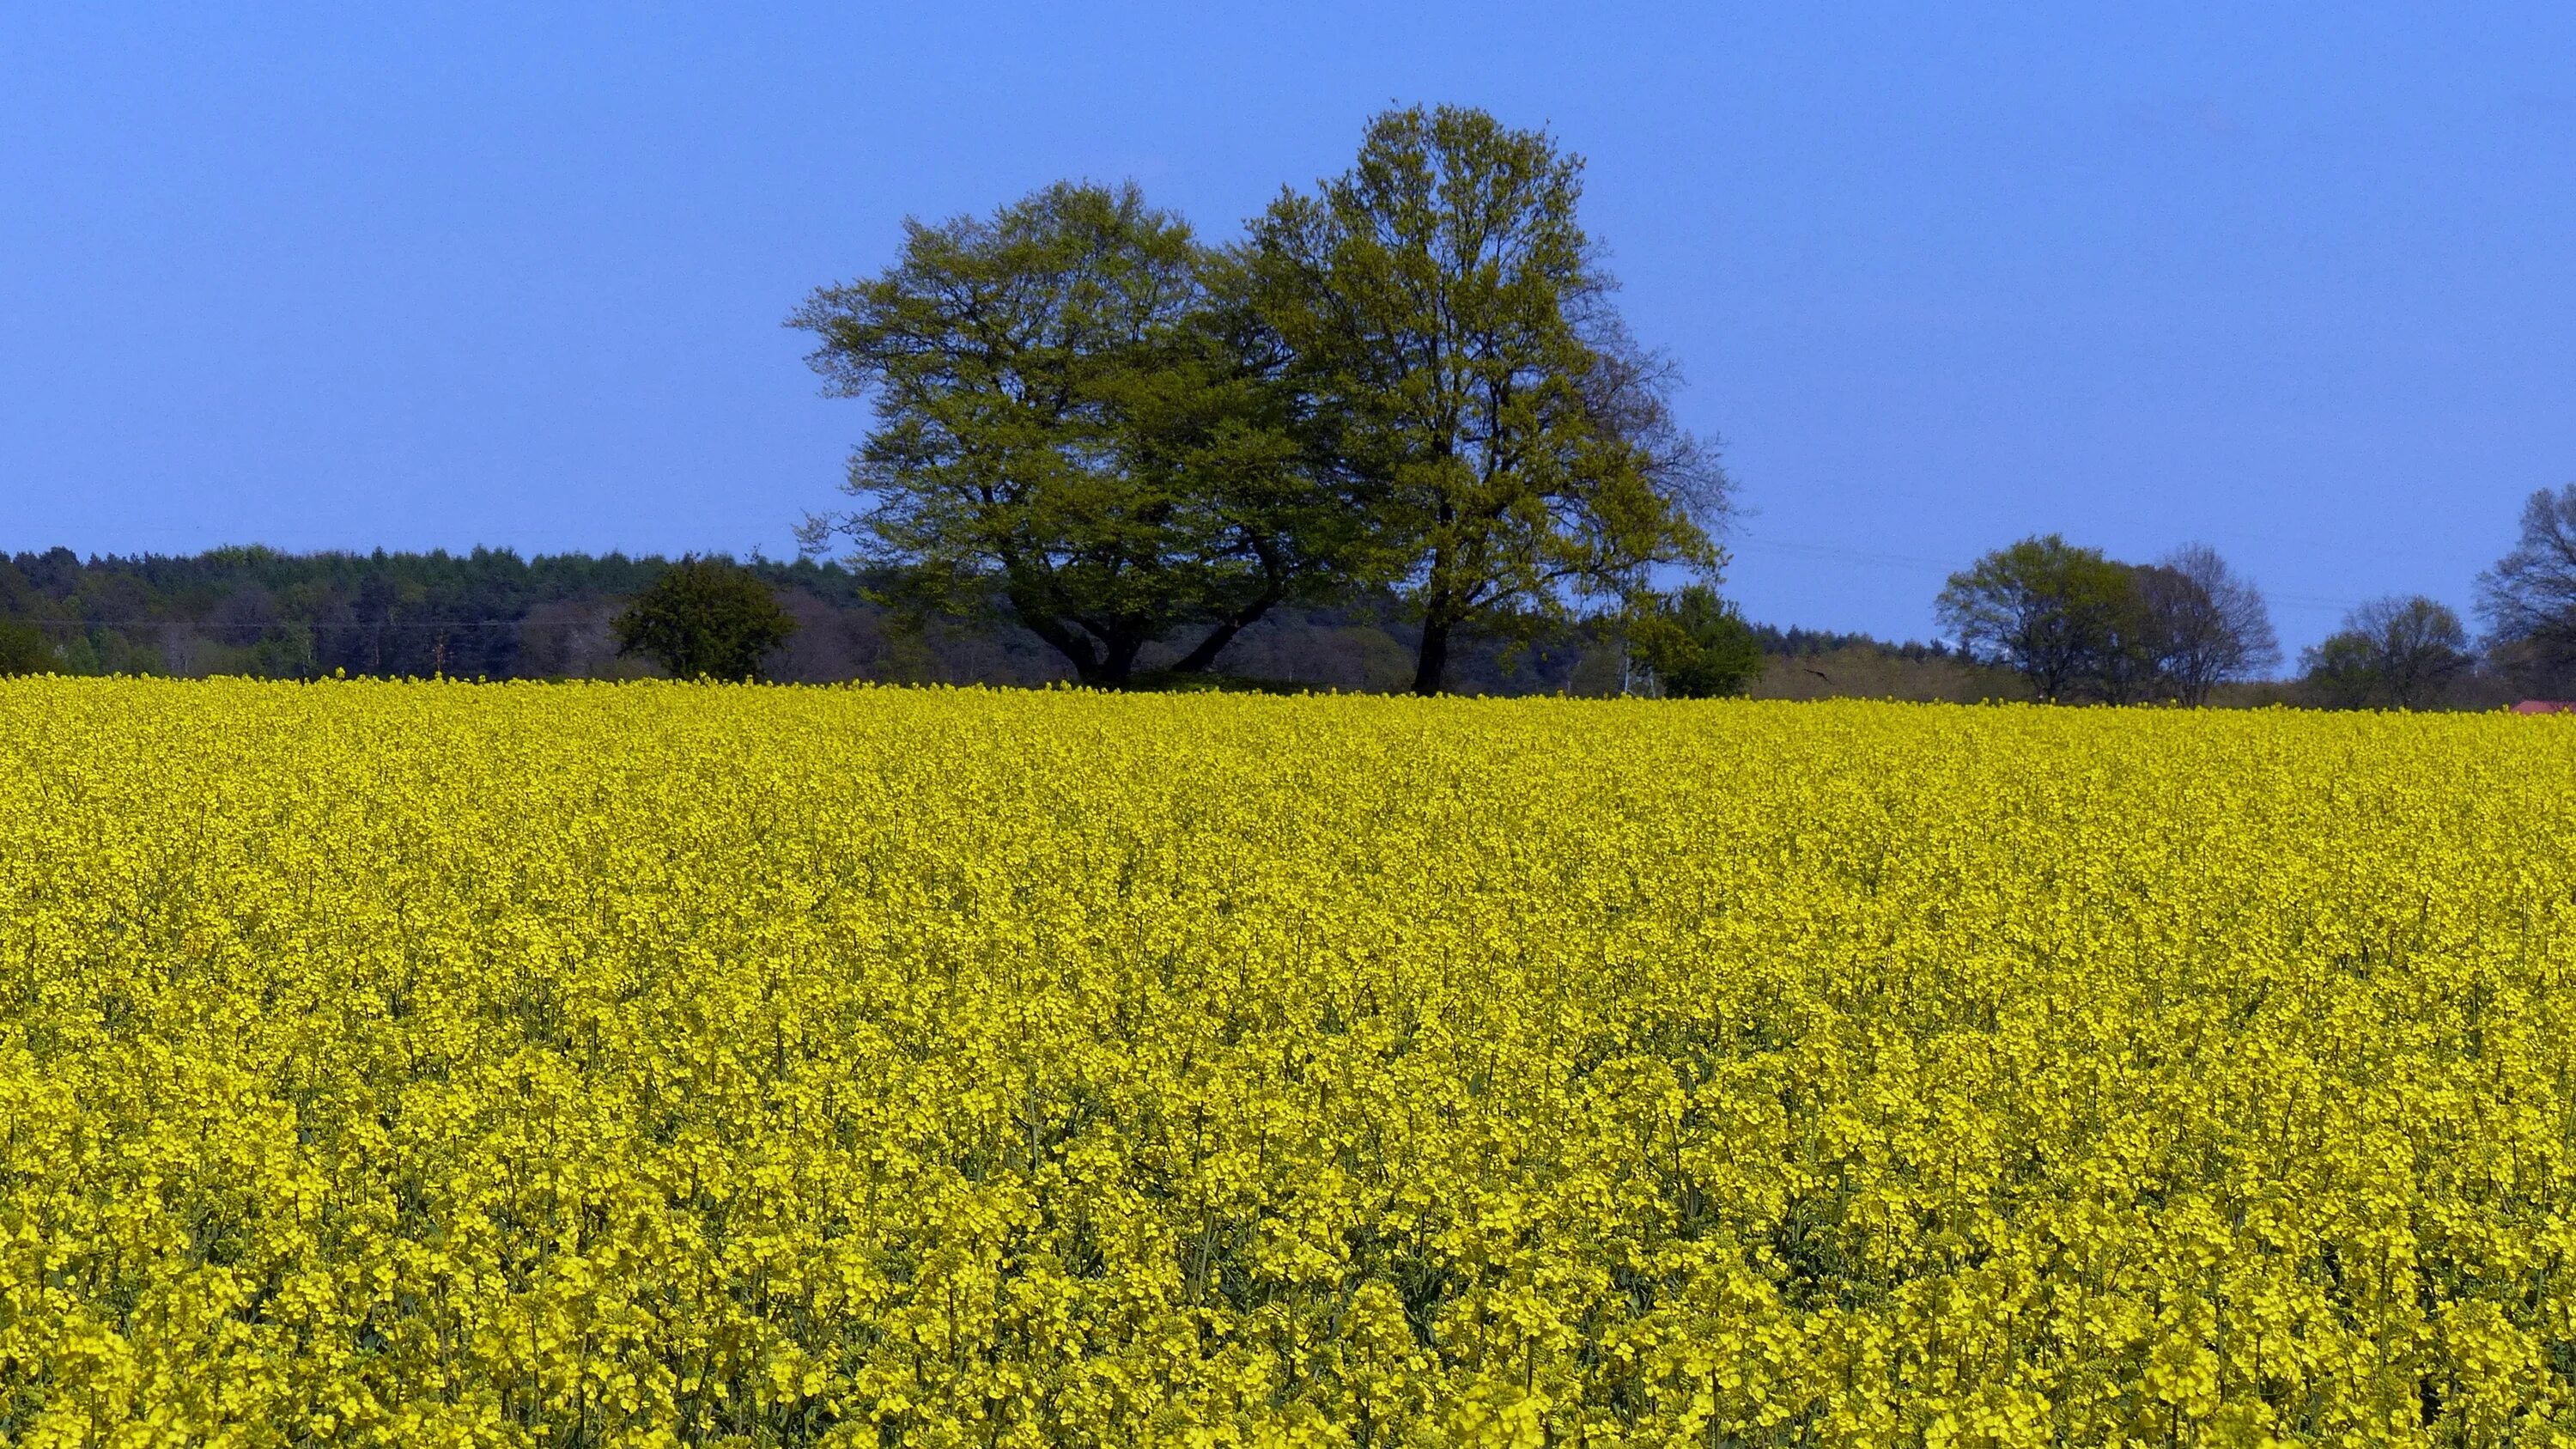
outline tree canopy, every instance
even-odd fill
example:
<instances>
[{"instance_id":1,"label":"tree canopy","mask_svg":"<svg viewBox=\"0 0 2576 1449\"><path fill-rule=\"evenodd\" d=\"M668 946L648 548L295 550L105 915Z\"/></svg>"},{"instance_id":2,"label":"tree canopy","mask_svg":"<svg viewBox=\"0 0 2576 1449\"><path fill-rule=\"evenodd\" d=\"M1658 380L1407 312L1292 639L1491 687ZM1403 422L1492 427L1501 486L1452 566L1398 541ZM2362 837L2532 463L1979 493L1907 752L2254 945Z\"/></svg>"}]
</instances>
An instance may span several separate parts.
<instances>
[{"instance_id":1,"label":"tree canopy","mask_svg":"<svg viewBox=\"0 0 2576 1449\"><path fill-rule=\"evenodd\" d=\"M2525 500L2516 546L2478 579L2478 604L2507 668L2525 687L2552 694L2576 691L2576 482L2555 491L2537 490Z\"/></svg>"},{"instance_id":2,"label":"tree canopy","mask_svg":"<svg viewBox=\"0 0 2576 1449\"><path fill-rule=\"evenodd\" d=\"M25 621L0 617L0 676L5 676L47 672L55 666L57 658L39 627Z\"/></svg>"},{"instance_id":3,"label":"tree canopy","mask_svg":"<svg viewBox=\"0 0 2576 1449\"><path fill-rule=\"evenodd\" d=\"M2278 659L2278 647L2261 594L2205 545L2189 545L2156 564L2132 566L2052 534L2029 538L1989 554L1951 578L1935 603L1938 615L1972 657L2007 665L2024 675L2043 699L2089 698L2117 704L2169 699L2186 704L2203 704L2216 684L2250 676Z\"/></svg>"},{"instance_id":4,"label":"tree canopy","mask_svg":"<svg viewBox=\"0 0 2576 1449\"><path fill-rule=\"evenodd\" d=\"M620 653L648 656L674 678L740 681L762 678L764 661L796 630L796 621L780 606L768 585L748 570L722 559L686 558L664 570L612 623Z\"/></svg>"},{"instance_id":5,"label":"tree canopy","mask_svg":"<svg viewBox=\"0 0 2576 1449\"><path fill-rule=\"evenodd\" d=\"M2136 594L2147 621L2141 637L2149 642L2155 679L2185 705L2205 704L2216 685L2261 675L2280 662L2280 649L2265 601L2253 584L2233 571L2214 549L2205 544L2187 544L2135 577Z\"/></svg>"},{"instance_id":6,"label":"tree canopy","mask_svg":"<svg viewBox=\"0 0 2576 1449\"><path fill-rule=\"evenodd\" d=\"M1755 630L1707 584L1692 584L1656 600L1630 624L1634 659L1646 669L1659 692L1675 698L1706 698L1739 693L1762 672L1765 651Z\"/></svg>"},{"instance_id":7,"label":"tree canopy","mask_svg":"<svg viewBox=\"0 0 2576 1449\"><path fill-rule=\"evenodd\" d=\"M2382 705L2400 708L2423 708L2441 703L2450 687L2474 664L2467 633L2454 610L2423 595L2381 597L2350 610L2338 632L2302 653L2304 679L2324 702L2348 708Z\"/></svg>"},{"instance_id":8,"label":"tree canopy","mask_svg":"<svg viewBox=\"0 0 2576 1449\"><path fill-rule=\"evenodd\" d=\"M1440 690L1458 631L1563 615L1580 600L1621 597L1648 565L1678 563L1712 571L1720 559L1706 529L1724 510L1725 481L1701 447L1674 425L1665 399L1672 371L1633 343L1609 302L1611 287L1577 218L1581 165L1542 131L1509 129L1479 109L1414 107L1385 112L1369 124L1355 165L1306 194L1284 193L1256 224L1248 251L1262 318L1281 338L1313 432L1351 479L1369 520L1372 565L1403 587L1423 620L1414 689Z\"/></svg>"},{"instance_id":9,"label":"tree canopy","mask_svg":"<svg viewBox=\"0 0 2576 1449\"><path fill-rule=\"evenodd\" d=\"M2042 699L2060 699L2100 676L2132 584L2127 569L2095 549L2072 545L2058 534L2027 538L1980 558L1970 568L1952 575L1936 601L1936 615L1972 657L2005 664L2025 676Z\"/></svg>"},{"instance_id":10,"label":"tree canopy","mask_svg":"<svg viewBox=\"0 0 2576 1449\"><path fill-rule=\"evenodd\" d=\"M833 392L872 399L878 424L853 457L847 490L863 502L855 514L808 520L809 545L841 532L897 580L896 596L916 606L966 614L998 608L1061 652L1085 683L1126 684L1149 646L1184 628L1195 633L1172 667L1204 670L1230 640L1340 557L1357 527L1291 429L1274 343L1254 321L1233 261L1200 245L1177 215L1148 206L1138 187L1058 183L982 218L907 224L900 259L876 278L817 291L790 321L820 339L810 360Z\"/></svg>"}]
</instances>

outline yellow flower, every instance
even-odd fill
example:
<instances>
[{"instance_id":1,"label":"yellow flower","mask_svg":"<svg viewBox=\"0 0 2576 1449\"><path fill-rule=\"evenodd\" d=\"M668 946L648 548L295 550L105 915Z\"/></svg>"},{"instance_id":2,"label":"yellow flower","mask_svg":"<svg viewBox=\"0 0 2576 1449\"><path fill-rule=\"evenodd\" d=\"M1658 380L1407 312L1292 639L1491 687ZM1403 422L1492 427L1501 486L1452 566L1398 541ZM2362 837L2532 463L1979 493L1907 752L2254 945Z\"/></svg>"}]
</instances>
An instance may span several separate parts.
<instances>
[{"instance_id":1,"label":"yellow flower","mask_svg":"<svg viewBox=\"0 0 2576 1449\"><path fill-rule=\"evenodd\" d=\"M33 1444L936 1445L2539 1443L2576 1431L2576 730L2518 718L1917 707L326 681L308 684L0 680L0 1438Z\"/></svg>"}]
</instances>

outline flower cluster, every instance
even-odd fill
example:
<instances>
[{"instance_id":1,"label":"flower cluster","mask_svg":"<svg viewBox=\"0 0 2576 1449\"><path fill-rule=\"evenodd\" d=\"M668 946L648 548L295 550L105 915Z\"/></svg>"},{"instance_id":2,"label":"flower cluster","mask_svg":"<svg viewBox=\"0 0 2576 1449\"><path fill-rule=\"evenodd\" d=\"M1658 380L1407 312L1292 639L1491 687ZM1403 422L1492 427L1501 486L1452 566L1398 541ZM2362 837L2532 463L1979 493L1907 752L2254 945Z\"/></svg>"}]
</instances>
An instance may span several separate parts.
<instances>
[{"instance_id":1,"label":"flower cluster","mask_svg":"<svg viewBox=\"0 0 2576 1449\"><path fill-rule=\"evenodd\" d=\"M2576 731L2547 719L1619 701L1441 701L634 685L37 681L0 682L0 1437L29 1444L1070 1445L2560 1443L2576 1410Z\"/></svg>"}]
</instances>

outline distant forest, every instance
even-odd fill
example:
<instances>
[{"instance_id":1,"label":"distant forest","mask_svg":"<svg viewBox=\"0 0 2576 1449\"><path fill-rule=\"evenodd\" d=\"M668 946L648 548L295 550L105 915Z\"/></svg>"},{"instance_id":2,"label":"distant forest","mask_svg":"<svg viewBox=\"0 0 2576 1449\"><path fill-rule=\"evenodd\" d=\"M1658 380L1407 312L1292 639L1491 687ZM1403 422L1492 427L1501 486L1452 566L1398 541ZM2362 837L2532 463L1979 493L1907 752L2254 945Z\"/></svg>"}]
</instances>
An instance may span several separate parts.
<instances>
[{"instance_id":1,"label":"distant forest","mask_svg":"<svg viewBox=\"0 0 2576 1449\"><path fill-rule=\"evenodd\" d=\"M229 547L191 556L81 557L64 548L0 559L0 620L39 647L38 667L61 673L275 677L640 678L657 672L646 660L618 654L610 622L669 565L663 558L572 554L523 557L512 551L292 554L261 547ZM796 682L868 681L1032 686L1071 678L1063 658L1025 630L1000 619L908 618L870 597L879 580L841 564L753 559L745 565L769 584L799 626L766 670L771 679ZM1396 692L1410 685L1419 630L1392 595L1277 609L1230 644L1218 664L1225 685ZM1862 635L1756 625L1771 666L1754 694L1848 693L1928 698L2017 697L2026 692L2010 672L1962 662L1945 644L1890 644ZM1452 659L1454 691L1489 694L1618 694L1623 686L1621 642L1596 626L1569 625L1522 637L1471 637Z\"/></svg>"}]
</instances>

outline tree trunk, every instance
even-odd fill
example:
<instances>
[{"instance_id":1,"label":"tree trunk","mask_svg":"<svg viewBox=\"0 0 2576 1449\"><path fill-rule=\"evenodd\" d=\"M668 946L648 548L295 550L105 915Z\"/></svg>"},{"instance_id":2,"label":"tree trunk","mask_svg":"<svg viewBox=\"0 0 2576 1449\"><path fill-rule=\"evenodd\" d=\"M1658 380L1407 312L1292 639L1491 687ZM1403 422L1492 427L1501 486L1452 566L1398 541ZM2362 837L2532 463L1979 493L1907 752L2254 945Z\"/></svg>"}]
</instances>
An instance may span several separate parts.
<instances>
[{"instance_id":1,"label":"tree trunk","mask_svg":"<svg viewBox=\"0 0 2576 1449\"><path fill-rule=\"evenodd\" d=\"M1105 642L1100 663L1093 675L1085 679L1085 683L1112 689L1125 689L1131 684L1136 661L1147 641L1143 635L1121 635Z\"/></svg>"},{"instance_id":2,"label":"tree trunk","mask_svg":"<svg viewBox=\"0 0 2576 1449\"><path fill-rule=\"evenodd\" d=\"M1222 652L1240 633L1261 618L1285 596L1283 590L1276 590L1216 625L1200 642L1169 668L1172 673L1194 673L1208 671Z\"/></svg>"},{"instance_id":3,"label":"tree trunk","mask_svg":"<svg viewBox=\"0 0 2576 1449\"><path fill-rule=\"evenodd\" d=\"M1088 685L1094 683L1103 663L1090 642L1055 620L1026 610L1018 610L1019 622L1064 657L1074 667L1078 681Z\"/></svg>"},{"instance_id":4,"label":"tree trunk","mask_svg":"<svg viewBox=\"0 0 2576 1449\"><path fill-rule=\"evenodd\" d=\"M1209 670L1221 652L1241 631L1244 625L1233 621L1226 621L1218 625L1187 654L1170 666L1171 673L1197 673Z\"/></svg>"},{"instance_id":5,"label":"tree trunk","mask_svg":"<svg viewBox=\"0 0 2576 1449\"><path fill-rule=\"evenodd\" d=\"M1412 690L1415 695L1435 695L1442 692L1452 624L1448 619L1434 614L1426 616Z\"/></svg>"}]
</instances>

